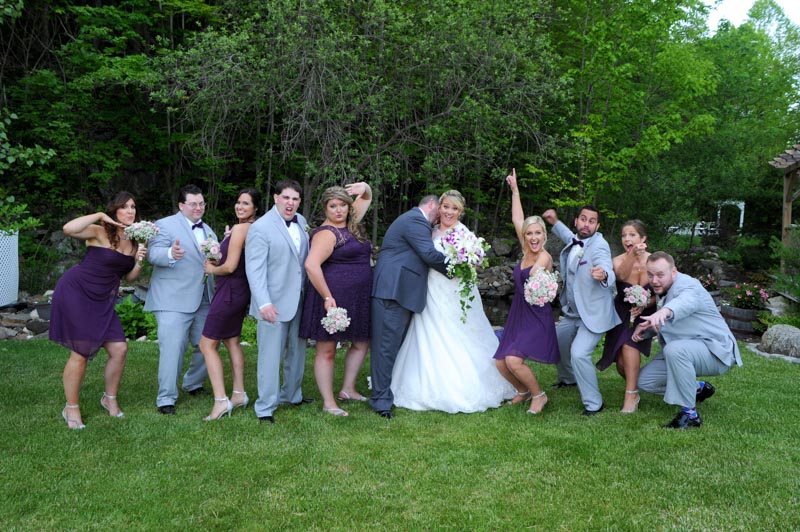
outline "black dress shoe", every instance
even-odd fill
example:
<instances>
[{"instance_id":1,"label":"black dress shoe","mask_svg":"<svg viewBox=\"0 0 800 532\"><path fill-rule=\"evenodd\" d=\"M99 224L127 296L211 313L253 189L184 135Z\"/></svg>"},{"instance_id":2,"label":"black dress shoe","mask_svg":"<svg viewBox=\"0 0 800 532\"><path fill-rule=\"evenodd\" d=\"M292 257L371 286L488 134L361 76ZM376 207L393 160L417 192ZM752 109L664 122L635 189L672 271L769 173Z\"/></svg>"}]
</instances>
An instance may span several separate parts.
<instances>
[{"instance_id":1,"label":"black dress shoe","mask_svg":"<svg viewBox=\"0 0 800 532\"><path fill-rule=\"evenodd\" d=\"M376 411L376 415L377 414L382 417L388 419L393 419L394 415L392 411L390 410L384 410L380 411Z\"/></svg>"},{"instance_id":2,"label":"black dress shoe","mask_svg":"<svg viewBox=\"0 0 800 532\"><path fill-rule=\"evenodd\" d=\"M590 410L586 409L582 412L581 416L592 416L596 415L604 410L605 406L604 404L605 403L601 404L600 408L596 410Z\"/></svg>"},{"instance_id":3,"label":"black dress shoe","mask_svg":"<svg viewBox=\"0 0 800 532\"><path fill-rule=\"evenodd\" d=\"M158 407L158 410L161 414L166 415L175 415L176 413L176 409L174 405L164 405Z\"/></svg>"},{"instance_id":4,"label":"black dress shoe","mask_svg":"<svg viewBox=\"0 0 800 532\"><path fill-rule=\"evenodd\" d=\"M702 402L707 399L714 395L716 389L712 384L708 382L704 382L703 387L696 394L696 403Z\"/></svg>"},{"instance_id":5,"label":"black dress shoe","mask_svg":"<svg viewBox=\"0 0 800 532\"><path fill-rule=\"evenodd\" d=\"M202 386L192 390L188 390L187 393L191 396L198 396L207 395L208 393Z\"/></svg>"},{"instance_id":6,"label":"black dress shoe","mask_svg":"<svg viewBox=\"0 0 800 532\"><path fill-rule=\"evenodd\" d=\"M702 419L698 416L691 418L687 412L680 411L671 422L663 426L664 428L677 429L699 428L702 424Z\"/></svg>"},{"instance_id":7,"label":"black dress shoe","mask_svg":"<svg viewBox=\"0 0 800 532\"><path fill-rule=\"evenodd\" d=\"M552 389L558 389L570 387L576 387L578 383L568 383L561 381L559 381L551 386Z\"/></svg>"},{"instance_id":8,"label":"black dress shoe","mask_svg":"<svg viewBox=\"0 0 800 532\"><path fill-rule=\"evenodd\" d=\"M304 404L310 404L316 401L312 398L304 398L300 400L301 401L291 403L292 406L300 406Z\"/></svg>"},{"instance_id":9,"label":"black dress shoe","mask_svg":"<svg viewBox=\"0 0 800 532\"><path fill-rule=\"evenodd\" d=\"M258 418L260 422L265 422L269 423L274 424L275 422L274 416L270 415L266 415L268 416L259 416Z\"/></svg>"}]
</instances>

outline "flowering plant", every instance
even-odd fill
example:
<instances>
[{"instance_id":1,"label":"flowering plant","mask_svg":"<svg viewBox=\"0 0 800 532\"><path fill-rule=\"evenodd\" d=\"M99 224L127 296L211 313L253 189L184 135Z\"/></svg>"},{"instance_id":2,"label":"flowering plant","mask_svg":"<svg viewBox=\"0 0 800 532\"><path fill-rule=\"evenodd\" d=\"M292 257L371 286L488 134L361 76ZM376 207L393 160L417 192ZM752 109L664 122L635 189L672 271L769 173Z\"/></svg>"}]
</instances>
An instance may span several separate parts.
<instances>
[{"instance_id":1,"label":"flowering plant","mask_svg":"<svg viewBox=\"0 0 800 532\"><path fill-rule=\"evenodd\" d=\"M524 295L525 301L532 305L541 307L555 299L558 289L558 272L549 272L543 268L539 268L525 281L524 288Z\"/></svg>"},{"instance_id":2,"label":"flowering plant","mask_svg":"<svg viewBox=\"0 0 800 532\"><path fill-rule=\"evenodd\" d=\"M213 238L210 238L205 240L200 243L200 248L203 253L208 260L217 261L221 258L220 243ZM205 274L203 277L202 282L205 283L209 274Z\"/></svg>"},{"instance_id":3,"label":"flowering plant","mask_svg":"<svg viewBox=\"0 0 800 532\"><path fill-rule=\"evenodd\" d=\"M754 310L764 309L769 295L764 289L754 285L743 283L724 289L731 306L743 309L756 309Z\"/></svg>"},{"instance_id":4,"label":"flowering plant","mask_svg":"<svg viewBox=\"0 0 800 532\"><path fill-rule=\"evenodd\" d=\"M321 324L328 334L332 334L346 330L350 323L350 319L345 308L333 307L327 311L327 315L321 319Z\"/></svg>"},{"instance_id":5,"label":"flowering plant","mask_svg":"<svg viewBox=\"0 0 800 532\"><path fill-rule=\"evenodd\" d=\"M718 282L716 278L711 272L707 274L698 276L697 278L703 286L707 291L713 291L718 289Z\"/></svg>"},{"instance_id":6,"label":"flowering plant","mask_svg":"<svg viewBox=\"0 0 800 532\"><path fill-rule=\"evenodd\" d=\"M462 323L466 323L466 312L472 307L468 304L474 299L473 288L477 283L477 267L486 265L486 253L490 247L483 238L478 237L464 226L460 225L454 228L449 229L441 239L448 274L452 277L460 278L460 301L462 313L461 319Z\"/></svg>"},{"instance_id":7,"label":"flowering plant","mask_svg":"<svg viewBox=\"0 0 800 532\"><path fill-rule=\"evenodd\" d=\"M639 285L632 285L624 289L623 301L634 307L645 307L647 304L651 295L650 291ZM629 322L629 327L634 327L635 316L631 315Z\"/></svg>"},{"instance_id":8,"label":"flowering plant","mask_svg":"<svg viewBox=\"0 0 800 532\"><path fill-rule=\"evenodd\" d=\"M159 233L161 231L154 222L146 221L140 221L132 224L124 229L125 235L134 240L141 242L147 242Z\"/></svg>"}]
</instances>

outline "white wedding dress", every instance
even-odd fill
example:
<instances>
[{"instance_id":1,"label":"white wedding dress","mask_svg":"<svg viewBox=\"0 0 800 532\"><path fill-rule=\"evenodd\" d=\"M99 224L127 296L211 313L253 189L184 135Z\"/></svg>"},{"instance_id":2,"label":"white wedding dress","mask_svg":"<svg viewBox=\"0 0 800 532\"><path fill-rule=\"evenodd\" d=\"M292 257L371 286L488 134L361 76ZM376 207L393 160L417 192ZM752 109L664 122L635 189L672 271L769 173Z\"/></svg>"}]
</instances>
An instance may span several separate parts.
<instances>
[{"instance_id":1,"label":"white wedding dress","mask_svg":"<svg viewBox=\"0 0 800 532\"><path fill-rule=\"evenodd\" d=\"M470 303L471 307L467 312L466 323L462 323L459 289L459 279L450 279L431 268L429 272L426 306L422 312L414 315L394 365L391 386L396 406L416 410L436 410L450 413L483 411L500 406L504 400L514 397L516 391L496 369L493 357L499 342L484 312L477 287L473 288L474 299ZM440 238L443 233L436 230L434 234L434 245L441 251Z\"/></svg>"}]
</instances>

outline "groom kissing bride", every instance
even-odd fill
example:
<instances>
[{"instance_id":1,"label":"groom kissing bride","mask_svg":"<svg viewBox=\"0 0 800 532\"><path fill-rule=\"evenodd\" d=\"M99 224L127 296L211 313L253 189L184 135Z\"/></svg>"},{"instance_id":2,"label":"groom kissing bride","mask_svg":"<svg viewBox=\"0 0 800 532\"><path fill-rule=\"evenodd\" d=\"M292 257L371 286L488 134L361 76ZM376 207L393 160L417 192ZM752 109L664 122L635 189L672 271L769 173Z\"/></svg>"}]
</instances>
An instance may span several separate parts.
<instances>
[{"instance_id":1,"label":"groom kissing bride","mask_svg":"<svg viewBox=\"0 0 800 532\"><path fill-rule=\"evenodd\" d=\"M459 280L446 277L445 259L440 242L446 231L463 225L458 220L465 210L464 199L458 191L450 190L438 198L434 195L426 195L418 205L397 218L386 232L374 271L371 307L371 375L373 391L369 402L375 412L385 418L393 418L392 404L416 410L441 410L449 412L472 412L498 406L503 399L514 395L514 391L496 369L492 358L498 342L483 311L477 288L473 288L473 300L464 325L459 319ZM439 218L442 224L432 230L431 224Z\"/></svg>"}]
</instances>

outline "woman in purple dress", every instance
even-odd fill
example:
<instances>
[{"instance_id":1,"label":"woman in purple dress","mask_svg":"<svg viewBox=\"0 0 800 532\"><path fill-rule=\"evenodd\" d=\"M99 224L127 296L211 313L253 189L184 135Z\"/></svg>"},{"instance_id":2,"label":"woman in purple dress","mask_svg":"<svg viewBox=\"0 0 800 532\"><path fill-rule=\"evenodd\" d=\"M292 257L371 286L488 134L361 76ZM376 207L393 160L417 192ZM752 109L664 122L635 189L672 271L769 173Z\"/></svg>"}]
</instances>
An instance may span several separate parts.
<instances>
[{"instance_id":1,"label":"woman in purple dress","mask_svg":"<svg viewBox=\"0 0 800 532\"><path fill-rule=\"evenodd\" d=\"M547 395L541 388L535 375L524 360L554 364L560 361L554 320L551 305L548 303L541 307L529 304L524 298L524 284L531 275L539 269L552 270L552 257L544 248L547 238L544 222L539 216L524 217L515 172L512 168L512 174L505 178L512 191L512 220L523 251L523 259L514 269L515 293L499 346L494 356L497 369L517 389L517 395L511 402L515 404L531 399L531 405L527 412L531 414L539 414L548 401Z\"/></svg>"},{"instance_id":2,"label":"woman in purple dress","mask_svg":"<svg viewBox=\"0 0 800 532\"><path fill-rule=\"evenodd\" d=\"M72 220L63 226L63 231L66 235L86 242L87 250L82 262L66 271L58 282L53 295L49 339L70 349L70 356L64 369L63 380L66 403L61 415L70 429L84 429L79 403L79 391L86 372L87 361L93 359L102 346L110 356L105 367L105 389L100 401L101 406L113 417L124 417L117 402L117 394L125 364L127 349L126 337L115 308L121 277L133 282L139 275L146 248L125 236L124 228L138 220L135 198L129 193L121 190L109 203L105 212L86 215Z\"/></svg>"},{"instance_id":3,"label":"woman in purple dress","mask_svg":"<svg viewBox=\"0 0 800 532\"><path fill-rule=\"evenodd\" d=\"M229 232L226 226L226 235L220 245L221 257L217 264L207 260L205 264L205 273L216 277L216 290L204 326L199 346L205 360L215 400L212 410L206 421L216 420L238 407L244 408L250 403L244 387L244 355L240 341L242 326L250 301L250 290L245 271L245 241L250 227L256 218L256 213L261 202L261 194L253 188L246 188L239 192L235 206L235 212L238 222ZM232 394L230 400L225 390L223 366L218 350L220 340L224 343L230 356L232 377Z\"/></svg>"},{"instance_id":4,"label":"woman in purple dress","mask_svg":"<svg viewBox=\"0 0 800 532\"><path fill-rule=\"evenodd\" d=\"M372 284L371 257L371 245L359 224L371 203L372 193L368 184L360 182L341 187L331 187L324 192L321 199L326 221L312 233L309 253L305 265L311 287L307 287L299 336L316 340L315 377L323 399L323 411L336 416L348 416L347 412L339 407L333 393L334 360L337 342L347 341L351 343L346 353L343 383L337 398L341 401L367 401L355 388L355 382L369 347L370 316L370 297ZM328 310L336 307L346 309L351 323L344 331L329 334L320 323Z\"/></svg>"},{"instance_id":5,"label":"woman in purple dress","mask_svg":"<svg viewBox=\"0 0 800 532\"><path fill-rule=\"evenodd\" d=\"M637 410L639 399L637 384L640 366L640 355L649 356L652 340L648 339L638 342L632 341L632 335L640 320L640 316L651 314L655 309L655 295L652 296L646 307L633 307L624 301L624 290L630 286L637 285L647 288L648 282L646 263L648 255L646 242L647 238L645 226L640 220L630 220L623 224L621 238L625 252L617 256L613 260L617 294L614 301L616 310L622 322L606 333L603 355L596 365L599 370L604 370L616 361L617 372L627 381L623 405L621 412L626 414L633 413Z\"/></svg>"}]
</instances>

